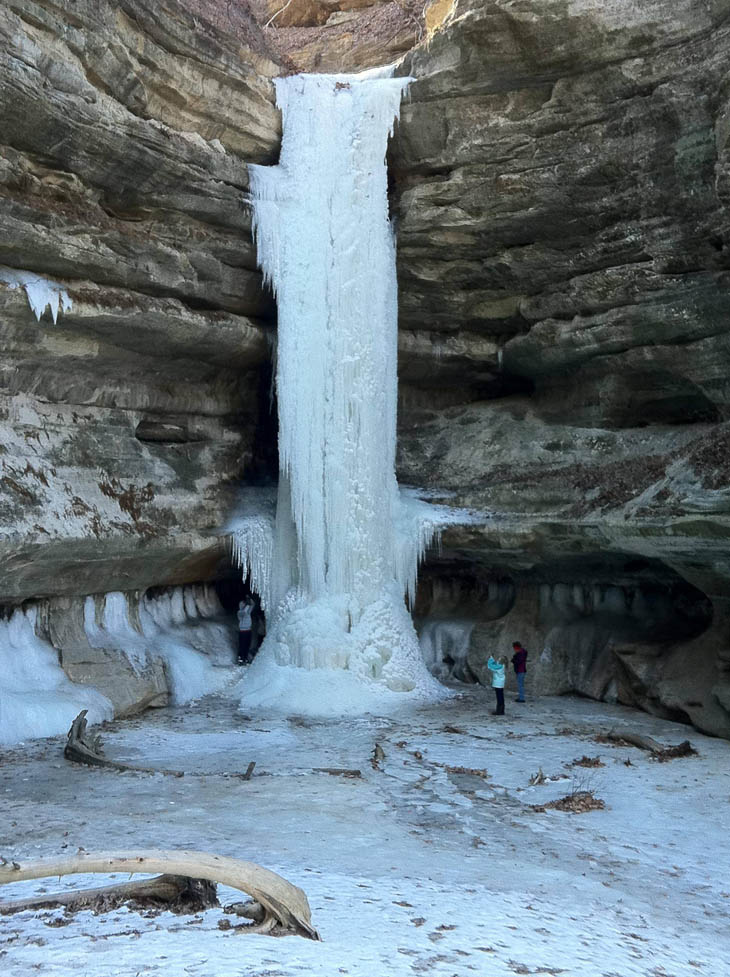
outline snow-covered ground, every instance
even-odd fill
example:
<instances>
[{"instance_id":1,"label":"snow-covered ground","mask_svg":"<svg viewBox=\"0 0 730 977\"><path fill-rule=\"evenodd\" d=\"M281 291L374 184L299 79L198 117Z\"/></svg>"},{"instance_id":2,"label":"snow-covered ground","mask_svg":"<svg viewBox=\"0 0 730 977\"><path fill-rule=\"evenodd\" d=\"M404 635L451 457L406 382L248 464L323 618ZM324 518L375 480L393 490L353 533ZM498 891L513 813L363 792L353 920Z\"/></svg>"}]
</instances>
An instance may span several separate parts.
<instances>
[{"instance_id":1,"label":"snow-covered ground","mask_svg":"<svg viewBox=\"0 0 730 977\"><path fill-rule=\"evenodd\" d=\"M2 753L0 855L24 858L94 849L149 847L201 849L253 860L282 874L306 890L323 943L219 930L220 909L189 917L166 914L147 917L124 909L100 915L46 910L0 918L0 967L6 977L36 974L82 977L130 977L140 974L270 977L382 977L559 974L600 977L730 974L730 858L730 744L626 709L570 698L548 698L509 707L505 719L491 716L492 693L475 689L464 696L394 717L317 721L240 716L232 699L218 697L110 725L103 736L108 757L206 774L182 779L71 766L62 759L62 739L45 740ZM700 755L659 764L637 749L596 743L593 736L611 729L639 731L671 744L689 737ZM606 809L579 815L530 808L584 786L606 801ZM8 885L0 895L8 898L105 881L98 876ZM315 767L359 768L361 780L311 771ZM600 757L605 766L585 769L565 766L583 755ZM527 781L538 769L563 778L530 788ZM221 775L244 770L251 759L258 764L249 783ZM379 770L369 763L376 742L386 754ZM486 769L488 777L450 771L449 767ZM223 903L241 895L221 889Z\"/></svg>"}]
</instances>

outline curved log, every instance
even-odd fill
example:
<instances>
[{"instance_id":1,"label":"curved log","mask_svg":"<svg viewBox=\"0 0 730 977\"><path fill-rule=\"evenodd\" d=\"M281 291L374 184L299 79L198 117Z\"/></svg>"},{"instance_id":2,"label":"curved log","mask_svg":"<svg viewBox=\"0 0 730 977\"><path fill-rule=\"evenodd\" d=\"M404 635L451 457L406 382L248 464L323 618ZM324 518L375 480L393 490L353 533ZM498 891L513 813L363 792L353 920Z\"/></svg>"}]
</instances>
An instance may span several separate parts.
<instances>
[{"instance_id":1,"label":"curved log","mask_svg":"<svg viewBox=\"0 0 730 977\"><path fill-rule=\"evenodd\" d=\"M98 853L92 852L61 858L50 858L24 862L13 861L0 863L0 885L25 880L84 873L163 873L218 882L245 892L263 907L266 916L260 930L268 931L277 925L311 939L318 940L320 936L311 924L311 911L304 892L277 874L253 863L215 854L193 851L143 850Z\"/></svg>"}]
</instances>

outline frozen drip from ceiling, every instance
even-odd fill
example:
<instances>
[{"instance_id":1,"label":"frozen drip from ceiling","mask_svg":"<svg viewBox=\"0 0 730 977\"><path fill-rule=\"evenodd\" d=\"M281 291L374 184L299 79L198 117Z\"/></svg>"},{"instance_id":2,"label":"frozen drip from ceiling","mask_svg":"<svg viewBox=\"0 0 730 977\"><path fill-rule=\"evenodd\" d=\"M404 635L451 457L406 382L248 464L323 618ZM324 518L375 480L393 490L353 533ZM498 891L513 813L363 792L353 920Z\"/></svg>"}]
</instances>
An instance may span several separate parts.
<instances>
[{"instance_id":1,"label":"frozen drip from ceiling","mask_svg":"<svg viewBox=\"0 0 730 977\"><path fill-rule=\"evenodd\" d=\"M244 685L244 698L273 704L283 694L291 709L294 685L311 707L330 698L333 712L352 704L367 707L367 696L381 690L433 694L438 688L425 669L403 595L414 590L418 562L435 532L437 519L422 515L429 506L399 494L395 473L397 381L397 293L394 234L388 215L386 148L408 79L392 78L382 71L357 75L300 75L276 80L277 101L283 116L283 143L278 167L249 167L259 261L277 296L279 318L276 375L279 410L280 481L273 539L267 544L264 523L253 520L233 537L245 573L249 568L269 617L269 633Z\"/></svg>"}]
</instances>

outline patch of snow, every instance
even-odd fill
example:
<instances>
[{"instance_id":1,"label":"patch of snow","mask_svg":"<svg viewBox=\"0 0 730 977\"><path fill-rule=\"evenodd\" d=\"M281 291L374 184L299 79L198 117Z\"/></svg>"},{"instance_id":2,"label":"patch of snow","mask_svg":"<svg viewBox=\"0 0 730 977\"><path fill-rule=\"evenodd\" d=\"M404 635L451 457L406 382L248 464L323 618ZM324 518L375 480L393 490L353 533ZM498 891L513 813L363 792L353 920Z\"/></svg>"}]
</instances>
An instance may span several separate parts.
<instances>
[{"instance_id":1,"label":"patch of snow","mask_svg":"<svg viewBox=\"0 0 730 977\"><path fill-rule=\"evenodd\" d=\"M222 929L222 908L187 916L145 914L126 908L103 913L44 910L0 917L4 977L24 977L37 972L57 977L132 977L136 975L205 977L347 975L354 977L457 977L563 973L564 977L715 976L730 972L726 799L730 796L729 743L635 711L567 696L534 699L524 707L507 702L507 716L492 718L490 690L475 689L445 702L404 711L396 717L293 722L260 714L245 721L223 697L190 708L157 710L132 723L116 723L104 732L108 756L206 776L156 777L72 768L44 749L4 758L0 779L6 823L12 823L12 850L2 854L18 859L57 855L61 824L69 851L143 847L199 849L251 860L283 875L306 892L322 942L264 936ZM569 792L573 759L601 755L593 786L607 807L584 814L532 809ZM674 743L689 736L699 755L658 765L644 751L594 742L596 735L614 727ZM127 880L88 875L4 886L8 899ZM327 776L314 768L358 768L361 778ZM257 766L248 784L219 774L244 770L251 759ZM219 894L223 905L243 897L222 885ZM528 780L541 767L550 781L530 788ZM384 752L376 770L369 764L376 741ZM79 795L83 789L84 814L79 822Z\"/></svg>"},{"instance_id":2,"label":"patch of snow","mask_svg":"<svg viewBox=\"0 0 730 977\"><path fill-rule=\"evenodd\" d=\"M6 747L29 738L53 736L67 731L76 715L83 709L87 709L89 723L98 723L113 717L112 705L107 698L94 689L73 683L66 676L59 663L57 650L36 634L37 608L14 611L9 619L0 621L0 744Z\"/></svg>"},{"instance_id":3,"label":"patch of snow","mask_svg":"<svg viewBox=\"0 0 730 977\"><path fill-rule=\"evenodd\" d=\"M51 312L52 318L55 325L60 310L67 311L71 309L72 302L66 290L59 284L36 273L0 266L0 280L13 289L22 287L25 291L30 306L39 322L47 307Z\"/></svg>"}]
</instances>

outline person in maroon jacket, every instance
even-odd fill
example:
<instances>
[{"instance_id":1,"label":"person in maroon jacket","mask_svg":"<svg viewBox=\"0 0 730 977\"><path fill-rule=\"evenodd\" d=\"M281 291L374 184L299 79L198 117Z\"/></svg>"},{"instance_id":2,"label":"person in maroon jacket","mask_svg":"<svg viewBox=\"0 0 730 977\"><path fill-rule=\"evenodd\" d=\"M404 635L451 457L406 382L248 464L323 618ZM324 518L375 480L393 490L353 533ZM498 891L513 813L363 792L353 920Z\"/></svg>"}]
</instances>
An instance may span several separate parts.
<instances>
[{"instance_id":1,"label":"person in maroon jacket","mask_svg":"<svg viewBox=\"0 0 730 977\"><path fill-rule=\"evenodd\" d=\"M514 654L511 660L516 674L518 689L518 695L515 702L525 702L524 685L526 670L526 664L528 653L523 647L520 642L516 641L513 644Z\"/></svg>"}]
</instances>

